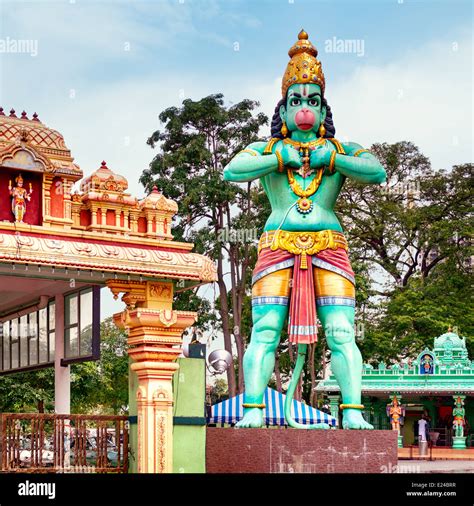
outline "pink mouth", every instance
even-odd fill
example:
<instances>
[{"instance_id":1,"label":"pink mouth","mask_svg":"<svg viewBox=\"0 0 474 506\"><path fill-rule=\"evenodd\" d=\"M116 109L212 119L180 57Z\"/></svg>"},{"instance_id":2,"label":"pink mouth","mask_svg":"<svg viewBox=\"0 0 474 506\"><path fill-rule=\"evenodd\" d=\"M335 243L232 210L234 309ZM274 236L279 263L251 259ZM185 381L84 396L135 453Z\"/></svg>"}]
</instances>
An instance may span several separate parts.
<instances>
[{"instance_id":1,"label":"pink mouth","mask_svg":"<svg viewBox=\"0 0 474 506\"><path fill-rule=\"evenodd\" d=\"M313 124L304 123L302 124L297 124L298 128L302 130L310 130L313 126Z\"/></svg>"}]
</instances>

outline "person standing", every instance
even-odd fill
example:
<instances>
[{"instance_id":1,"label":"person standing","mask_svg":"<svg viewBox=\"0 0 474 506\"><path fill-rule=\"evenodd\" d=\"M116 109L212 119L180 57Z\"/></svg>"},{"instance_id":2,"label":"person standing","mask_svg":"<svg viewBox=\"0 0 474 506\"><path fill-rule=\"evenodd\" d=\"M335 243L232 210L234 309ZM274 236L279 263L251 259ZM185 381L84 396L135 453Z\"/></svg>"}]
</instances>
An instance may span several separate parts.
<instances>
[{"instance_id":1,"label":"person standing","mask_svg":"<svg viewBox=\"0 0 474 506\"><path fill-rule=\"evenodd\" d=\"M428 424L426 420L424 413L421 418L418 422L418 436L420 441L422 441L426 442L427 440L427 428Z\"/></svg>"}]
</instances>

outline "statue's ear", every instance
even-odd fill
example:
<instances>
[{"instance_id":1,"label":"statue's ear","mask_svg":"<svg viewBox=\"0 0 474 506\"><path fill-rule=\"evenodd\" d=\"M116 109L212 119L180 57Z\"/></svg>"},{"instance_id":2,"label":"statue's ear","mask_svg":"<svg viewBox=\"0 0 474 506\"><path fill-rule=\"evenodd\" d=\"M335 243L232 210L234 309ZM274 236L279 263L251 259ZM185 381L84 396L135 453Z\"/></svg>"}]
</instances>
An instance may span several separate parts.
<instances>
[{"instance_id":1,"label":"statue's ear","mask_svg":"<svg viewBox=\"0 0 474 506\"><path fill-rule=\"evenodd\" d=\"M286 109L284 105L281 105L279 111L280 117L282 121L285 121L286 117Z\"/></svg>"}]
</instances>

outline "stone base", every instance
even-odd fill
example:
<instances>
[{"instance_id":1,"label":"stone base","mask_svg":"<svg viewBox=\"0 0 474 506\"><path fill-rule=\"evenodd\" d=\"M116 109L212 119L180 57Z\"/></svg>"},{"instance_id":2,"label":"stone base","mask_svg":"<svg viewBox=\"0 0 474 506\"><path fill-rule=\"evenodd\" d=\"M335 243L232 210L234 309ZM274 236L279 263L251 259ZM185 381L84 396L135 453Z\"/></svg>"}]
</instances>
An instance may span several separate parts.
<instances>
[{"instance_id":1,"label":"stone base","mask_svg":"<svg viewBox=\"0 0 474 506\"><path fill-rule=\"evenodd\" d=\"M208 428L206 438L206 473L213 473L386 473L397 465L397 450L398 436L396 431L388 430L321 430L287 429L283 428L265 429Z\"/></svg>"},{"instance_id":2,"label":"stone base","mask_svg":"<svg viewBox=\"0 0 474 506\"><path fill-rule=\"evenodd\" d=\"M466 437L453 436L453 441L452 448L455 449L466 449Z\"/></svg>"}]
</instances>

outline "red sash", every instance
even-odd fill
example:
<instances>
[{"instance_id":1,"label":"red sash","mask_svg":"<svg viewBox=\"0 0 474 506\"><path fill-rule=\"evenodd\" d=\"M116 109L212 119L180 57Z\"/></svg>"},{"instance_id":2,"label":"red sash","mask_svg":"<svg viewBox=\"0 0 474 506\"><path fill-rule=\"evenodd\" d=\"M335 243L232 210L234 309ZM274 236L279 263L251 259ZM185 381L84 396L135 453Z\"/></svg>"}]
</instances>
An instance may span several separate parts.
<instances>
[{"instance_id":1,"label":"red sash","mask_svg":"<svg viewBox=\"0 0 474 506\"><path fill-rule=\"evenodd\" d=\"M295 255L283 250L273 251L269 248L264 248L260 253L253 273L253 277L271 267L294 257L293 275L290 298L288 332L290 342L305 344L317 343L317 319L313 268L301 269L301 255ZM325 262L336 269L340 269L353 278L354 274L350 264L347 252L343 247L335 250L330 249L324 250L313 256ZM312 256L307 256L308 267L312 265Z\"/></svg>"}]
</instances>

